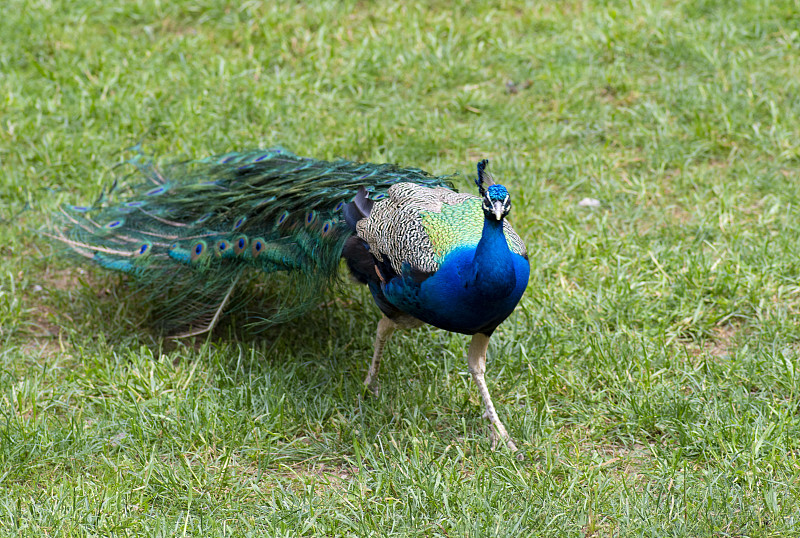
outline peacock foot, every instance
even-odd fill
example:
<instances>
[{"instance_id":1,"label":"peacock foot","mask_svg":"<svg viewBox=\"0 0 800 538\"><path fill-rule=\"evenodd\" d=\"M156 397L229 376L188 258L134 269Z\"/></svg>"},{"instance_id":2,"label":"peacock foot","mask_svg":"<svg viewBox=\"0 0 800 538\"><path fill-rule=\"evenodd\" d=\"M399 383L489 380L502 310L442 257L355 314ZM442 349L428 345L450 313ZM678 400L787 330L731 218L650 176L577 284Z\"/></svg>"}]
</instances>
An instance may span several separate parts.
<instances>
[{"instance_id":1,"label":"peacock foot","mask_svg":"<svg viewBox=\"0 0 800 538\"><path fill-rule=\"evenodd\" d=\"M378 380L369 375L368 375L363 383L365 390L365 395L367 396L371 395L378 398L380 392Z\"/></svg>"},{"instance_id":2,"label":"peacock foot","mask_svg":"<svg viewBox=\"0 0 800 538\"><path fill-rule=\"evenodd\" d=\"M491 413L487 410L483 415L482 418L489 420L489 435L492 451L496 450L498 441L503 441L512 453L515 453L515 458L519 461L524 461L524 455L518 449L516 445L498 418L497 420L499 427L496 427Z\"/></svg>"}]
</instances>

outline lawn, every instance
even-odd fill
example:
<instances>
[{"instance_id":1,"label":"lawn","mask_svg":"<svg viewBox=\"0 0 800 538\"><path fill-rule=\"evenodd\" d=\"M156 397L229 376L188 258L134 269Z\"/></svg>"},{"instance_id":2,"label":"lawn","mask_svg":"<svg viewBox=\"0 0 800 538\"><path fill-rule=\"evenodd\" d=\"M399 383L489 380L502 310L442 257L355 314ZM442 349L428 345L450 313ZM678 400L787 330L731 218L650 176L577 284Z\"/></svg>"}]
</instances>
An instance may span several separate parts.
<instances>
[{"instance_id":1,"label":"lawn","mask_svg":"<svg viewBox=\"0 0 800 538\"><path fill-rule=\"evenodd\" d=\"M0 536L800 536L800 123L800 4L797 0L496 2L344 2L4 0L0 32ZM162 163L279 144L302 156L399 163L439 174L460 173L455 186L469 191L476 161L485 158L513 196L512 222L529 247L532 279L520 306L492 337L486 376L499 413L526 457L520 463L506 450L491 451L479 395L466 369L466 337L428 328L397 334L387 348L379 398L362 398L378 311L364 287L345 284L302 319L255 333L229 320L209 338L169 341L148 327L146 310L120 277L64 261L37 231L61 203L90 203L116 180L131 180L126 149L139 143Z\"/></svg>"}]
</instances>

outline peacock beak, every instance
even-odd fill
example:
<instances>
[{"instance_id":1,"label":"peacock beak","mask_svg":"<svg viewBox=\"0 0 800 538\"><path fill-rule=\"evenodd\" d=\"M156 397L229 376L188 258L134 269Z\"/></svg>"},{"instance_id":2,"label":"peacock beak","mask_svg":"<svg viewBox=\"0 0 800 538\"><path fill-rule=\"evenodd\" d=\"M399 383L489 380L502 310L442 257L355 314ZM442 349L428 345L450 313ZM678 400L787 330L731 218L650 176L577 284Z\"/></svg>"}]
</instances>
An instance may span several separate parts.
<instances>
[{"instance_id":1,"label":"peacock beak","mask_svg":"<svg viewBox=\"0 0 800 538\"><path fill-rule=\"evenodd\" d=\"M505 212L504 203L501 201L493 201L492 208L492 212L498 221L502 220Z\"/></svg>"}]
</instances>

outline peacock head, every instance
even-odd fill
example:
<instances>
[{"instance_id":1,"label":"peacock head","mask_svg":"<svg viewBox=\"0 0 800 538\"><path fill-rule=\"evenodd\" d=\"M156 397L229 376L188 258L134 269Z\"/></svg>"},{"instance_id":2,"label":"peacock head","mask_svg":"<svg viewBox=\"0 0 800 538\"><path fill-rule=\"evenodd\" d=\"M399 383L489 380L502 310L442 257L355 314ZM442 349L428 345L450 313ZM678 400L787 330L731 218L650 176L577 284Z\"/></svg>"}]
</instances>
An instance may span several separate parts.
<instances>
[{"instance_id":1,"label":"peacock head","mask_svg":"<svg viewBox=\"0 0 800 538\"><path fill-rule=\"evenodd\" d=\"M501 221L510 211L511 207L510 196L506 188L502 185L496 184L486 168L488 164L488 160L484 159L477 164L478 177L475 182L483 199L482 202L482 208L486 218Z\"/></svg>"},{"instance_id":2,"label":"peacock head","mask_svg":"<svg viewBox=\"0 0 800 538\"><path fill-rule=\"evenodd\" d=\"M488 187L484 195L482 208L486 217L495 219L499 221L509 214L511 206L510 196L506 188L502 185L495 184Z\"/></svg>"}]
</instances>

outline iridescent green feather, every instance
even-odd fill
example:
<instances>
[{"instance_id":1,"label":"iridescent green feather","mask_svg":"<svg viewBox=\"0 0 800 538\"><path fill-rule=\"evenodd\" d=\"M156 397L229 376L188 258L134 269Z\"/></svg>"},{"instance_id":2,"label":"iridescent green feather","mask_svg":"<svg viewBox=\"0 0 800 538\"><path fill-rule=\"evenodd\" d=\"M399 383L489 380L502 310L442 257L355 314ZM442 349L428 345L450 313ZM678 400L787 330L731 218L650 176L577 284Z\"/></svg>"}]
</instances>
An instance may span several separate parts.
<instances>
[{"instance_id":1,"label":"iridescent green feather","mask_svg":"<svg viewBox=\"0 0 800 538\"><path fill-rule=\"evenodd\" d=\"M287 320L310 308L335 279L344 242L351 233L343 220L342 209L363 186L373 198L382 196L394 183L407 182L431 186L447 186L447 178L433 177L420 170L345 161L329 162L299 157L278 147L273 149L229 154L161 167L140 156L131 161L147 181L131 187L123 200L112 204L104 198L92 208L65 206L56 224L47 233L74 253L102 267L134 276L143 300L157 307L159 325L170 331L205 322L225 306L226 312L244 306L252 297L254 276L267 275L257 287L268 289L269 305L259 321L265 325Z\"/></svg>"},{"instance_id":2,"label":"iridescent green feather","mask_svg":"<svg viewBox=\"0 0 800 538\"><path fill-rule=\"evenodd\" d=\"M423 227L428 236L438 263L450 252L457 248L468 246L476 246L481 239L484 221L484 216L481 207L481 199L476 197L470 197L460 203L451 205L443 204L440 211L425 211L419 212ZM511 251L521 255L527 254L524 244L505 221L506 231L506 240Z\"/></svg>"}]
</instances>

